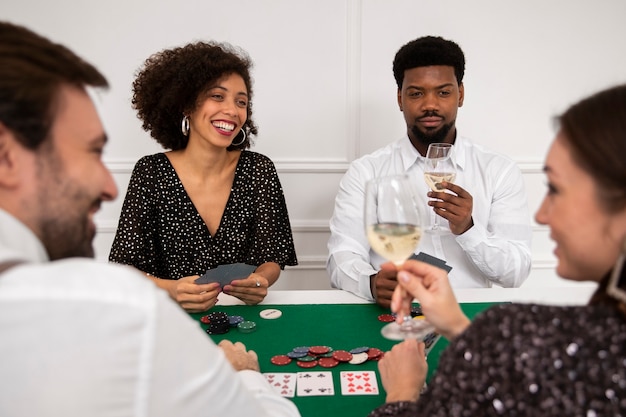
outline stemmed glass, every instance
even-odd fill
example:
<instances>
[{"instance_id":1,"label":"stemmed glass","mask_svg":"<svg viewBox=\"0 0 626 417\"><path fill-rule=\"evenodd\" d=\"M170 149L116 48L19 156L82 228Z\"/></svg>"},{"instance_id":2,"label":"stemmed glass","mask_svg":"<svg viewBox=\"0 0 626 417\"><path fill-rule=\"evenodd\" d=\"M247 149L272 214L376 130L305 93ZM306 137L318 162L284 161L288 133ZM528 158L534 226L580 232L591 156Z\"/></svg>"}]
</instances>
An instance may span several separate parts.
<instances>
[{"instance_id":1,"label":"stemmed glass","mask_svg":"<svg viewBox=\"0 0 626 417\"><path fill-rule=\"evenodd\" d=\"M399 175L375 178L368 182L366 186L365 203L365 226L368 240L372 249L381 256L399 266L413 254L420 241L422 232L418 211L416 207L415 200L408 177ZM411 316L406 316L400 325L394 322L387 325L382 330L383 336L396 340L401 340L407 338L418 338L422 337L432 330L432 326L423 320L413 320Z\"/></svg>"},{"instance_id":2,"label":"stemmed glass","mask_svg":"<svg viewBox=\"0 0 626 417\"><path fill-rule=\"evenodd\" d=\"M432 191L437 192L444 190L441 185L442 181L450 182L454 182L456 175L456 170L453 162L451 159L451 153L453 148L453 144L443 143L435 143L429 145L426 156L424 175L426 182ZM427 231L437 233L441 231L439 224L439 217L436 213L433 226Z\"/></svg>"}]
</instances>

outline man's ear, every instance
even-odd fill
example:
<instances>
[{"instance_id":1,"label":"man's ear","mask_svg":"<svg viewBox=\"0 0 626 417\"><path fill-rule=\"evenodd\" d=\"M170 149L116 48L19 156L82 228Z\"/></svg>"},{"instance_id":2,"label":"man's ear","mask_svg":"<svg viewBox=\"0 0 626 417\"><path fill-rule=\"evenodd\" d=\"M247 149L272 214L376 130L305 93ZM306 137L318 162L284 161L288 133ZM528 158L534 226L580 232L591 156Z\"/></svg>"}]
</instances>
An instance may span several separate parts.
<instances>
[{"instance_id":1,"label":"man's ear","mask_svg":"<svg viewBox=\"0 0 626 417\"><path fill-rule=\"evenodd\" d=\"M0 123L0 187L7 188L14 188L19 182L20 177L19 170L19 153L25 151L25 150L15 137L12 131L7 128L1 121Z\"/></svg>"}]
</instances>

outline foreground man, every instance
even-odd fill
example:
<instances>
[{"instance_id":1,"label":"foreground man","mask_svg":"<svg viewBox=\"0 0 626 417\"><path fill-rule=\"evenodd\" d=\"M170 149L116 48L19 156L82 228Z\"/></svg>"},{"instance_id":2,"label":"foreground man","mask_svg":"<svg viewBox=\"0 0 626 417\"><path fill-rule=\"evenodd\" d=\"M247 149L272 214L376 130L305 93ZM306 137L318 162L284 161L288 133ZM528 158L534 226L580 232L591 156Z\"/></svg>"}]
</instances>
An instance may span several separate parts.
<instances>
[{"instance_id":1,"label":"foreground man","mask_svg":"<svg viewBox=\"0 0 626 417\"><path fill-rule=\"evenodd\" d=\"M259 372L257 355L240 344L223 343L219 349L200 329L164 292L132 268L93 262L94 216L102 202L116 198L117 189L101 158L107 138L85 86L106 87L107 81L97 70L64 47L51 42L22 27L0 22L0 272L0 415L5 416L213 416L298 416L298 411L291 402L275 394Z\"/></svg>"}]
</instances>

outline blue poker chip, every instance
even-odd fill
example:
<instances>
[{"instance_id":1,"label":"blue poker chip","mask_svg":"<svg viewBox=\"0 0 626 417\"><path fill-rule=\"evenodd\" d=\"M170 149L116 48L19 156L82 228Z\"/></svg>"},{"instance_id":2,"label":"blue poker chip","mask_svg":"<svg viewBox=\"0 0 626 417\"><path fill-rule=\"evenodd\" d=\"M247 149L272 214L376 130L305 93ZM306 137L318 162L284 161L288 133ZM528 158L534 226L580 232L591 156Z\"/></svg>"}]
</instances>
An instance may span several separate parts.
<instances>
[{"instance_id":1,"label":"blue poker chip","mask_svg":"<svg viewBox=\"0 0 626 417\"><path fill-rule=\"evenodd\" d=\"M366 346L364 346L360 347L354 348L349 351L350 353L355 354L363 353L369 351L370 348Z\"/></svg>"},{"instance_id":2,"label":"blue poker chip","mask_svg":"<svg viewBox=\"0 0 626 417\"><path fill-rule=\"evenodd\" d=\"M292 352L296 352L300 353L305 352L303 353L308 354L310 347L308 346L299 346L301 347L296 347L292 349Z\"/></svg>"},{"instance_id":3,"label":"blue poker chip","mask_svg":"<svg viewBox=\"0 0 626 417\"><path fill-rule=\"evenodd\" d=\"M239 323L243 322L244 320L245 319L241 316L235 315L231 316L229 316L229 325L232 327L237 327Z\"/></svg>"},{"instance_id":4,"label":"blue poker chip","mask_svg":"<svg viewBox=\"0 0 626 417\"><path fill-rule=\"evenodd\" d=\"M301 358L305 356L307 356L307 352L297 352L291 351L293 352L288 352L287 355L288 357L293 359L297 358Z\"/></svg>"}]
</instances>

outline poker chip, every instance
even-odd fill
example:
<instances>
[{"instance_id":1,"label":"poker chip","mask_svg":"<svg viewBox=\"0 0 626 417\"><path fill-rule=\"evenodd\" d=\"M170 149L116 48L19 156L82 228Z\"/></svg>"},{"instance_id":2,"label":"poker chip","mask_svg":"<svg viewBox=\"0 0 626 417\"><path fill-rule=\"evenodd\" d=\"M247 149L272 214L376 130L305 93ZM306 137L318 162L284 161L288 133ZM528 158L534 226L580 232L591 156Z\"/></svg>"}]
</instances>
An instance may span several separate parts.
<instances>
[{"instance_id":1,"label":"poker chip","mask_svg":"<svg viewBox=\"0 0 626 417\"><path fill-rule=\"evenodd\" d=\"M286 355L274 355L270 360L271 363L275 365L283 366L288 364L292 362L292 359Z\"/></svg>"},{"instance_id":2,"label":"poker chip","mask_svg":"<svg viewBox=\"0 0 626 417\"><path fill-rule=\"evenodd\" d=\"M293 359L300 358L301 358L308 355L307 354L306 352L296 352L292 351L287 353L287 356ZM310 358L313 359L315 358Z\"/></svg>"},{"instance_id":3,"label":"poker chip","mask_svg":"<svg viewBox=\"0 0 626 417\"><path fill-rule=\"evenodd\" d=\"M229 325L232 327L237 327L238 324L244 321L244 319L242 316L236 315L232 315L234 316L229 316Z\"/></svg>"},{"instance_id":4,"label":"poker chip","mask_svg":"<svg viewBox=\"0 0 626 417\"><path fill-rule=\"evenodd\" d=\"M300 347L295 347L291 350L294 352L301 352L308 353L310 349L310 347L308 346L298 346Z\"/></svg>"},{"instance_id":5,"label":"poker chip","mask_svg":"<svg viewBox=\"0 0 626 417\"><path fill-rule=\"evenodd\" d=\"M331 368L337 366L339 363L339 361L332 357L323 357L318 360L318 364L322 367L327 368Z\"/></svg>"},{"instance_id":6,"label":"poker chip","mask_svg":"<svg viewBox=\"0 0 626 417\"><path fill-rule=\"evenodd\" d=\"M242 333L250 333L255 331L256 329L256 323L251 321L243 321L237 325L238 330Z\"/></svg>"},{"instance_id":7,"label":"poker chip","mask_svg":"<svg viewBox=\"0 0 626 417\"><path fill-rule=\"evenodd\" d=\"M369 359L368 357L368 353L366 352L363 352L359 353L353 354L353 356L349 363L354 365L358 365L364 363Z\"/></svg>"},{"instance_id":8,"label":"poker chip","mask_svg":"<svg viewBox=\"0 0 626 417\"><path fill-rule=\"evenodd\" d=\"M277 309L266 309L264 310L263 310L259 313L261 318L268 319L276 319L281 317L283 312Z\"/></svg>"},{"instance_id":9,"label":"poker chip","mask_svg":"<svg viewBox=\"0 0 626 417\"><path fill-rule=\"evenodd\" d=\"M312 346L311 348L310 346L309 352L315 355L321 355L329 352L332 350L327 346Z\"/></svg>"},{"instance_id":10,"label":"poker chip","mask_svg":"<svg viewBox=\"0 0 626 417\"><path fill-rule=\"evenodd\" d=\"M358 354L366 352L369 350L369 347L365 346L361 347L359 347L351 349L349 352L353 354Z\"/></svg>"},{"instance_id":11,"label":"poker chip","mask_svg":"<svg viewBox=\"0 0 626 417\"><path fill-rule=\"evenodd\" d=\"M380 359L383 355L383 351L377 348L370 348L367 353L368 356L368 360L375 360Z\"/></svg>"},{"instance_id":12,"label":"poker chip","mask_svg":"<svg viewBox=\"0 0 626 417\"><path fill-rule=\"evenodd\" d=\"M208 315L203 317L208 317L204 320L209 320L209 327L206 331L210 334L224 334L228 332L230 328L230 324L229 319L227 314L223 312L213 312Z\"/></svg>"},{"instance_id":13,"label":"poker chip","mask_svg":"<svg viewBox=\"0 0 626 417\"><path fill-rule=\"evenodd\" d=\"M295 363L300 367L305 368L312 368L316 366L317 366L318 362L317 360L309 361L303 361L299 360Z\"/></svg>"},{"instance_id":14,"label":"poker chip","mask_svg":"<svg viewBox=\"0 0 626 417\"><path fill-rule=\"evenodd\" d=\"M420 316L422 316L423 315L421 307L413 306L411 309L410 315L413 317Z\"/></svg>"},{"instance_id":15,"label":"poker chip","mask_svg":"<svg viewBox=\"0 0 626 417\"><path fill-rule=\"evenodd\" d=\"M391 314L382 314L378 316L378 320L382 322L386 322L387 323L395 321L395 317Z\"/></svg>"},{"instance_id":16,"label":"poker chip","mask_svg":"<svg viewBox=\"0 0 626 417\"><path fill-rule=\"evenodd\" d=\"M298 360L303 362L307 362L314 361L317 359L315 356L306 355L306 356L299 357Z\"/></svg>"},{"instance_id":17,"label":"poker chip","mask_svg":"<svg viewBox=\"0 0 626 417\"><path fill-rule=\"evenodd\" d=\"M333 352L333 358L340 362L349 362L353 357L353 356L350 352L343 350L337 350Z\"/></svg>"},{"instance_id":18,"label":"poker chip","mask_svg":"<svg viewBox=\"0 0 626 417\"><path fill-rule=\"evenodd\" d=\"M201 323L208 324L210 324L210 319L208 315L205 315L200 318Z\"/></svg>"}]
</instances>

